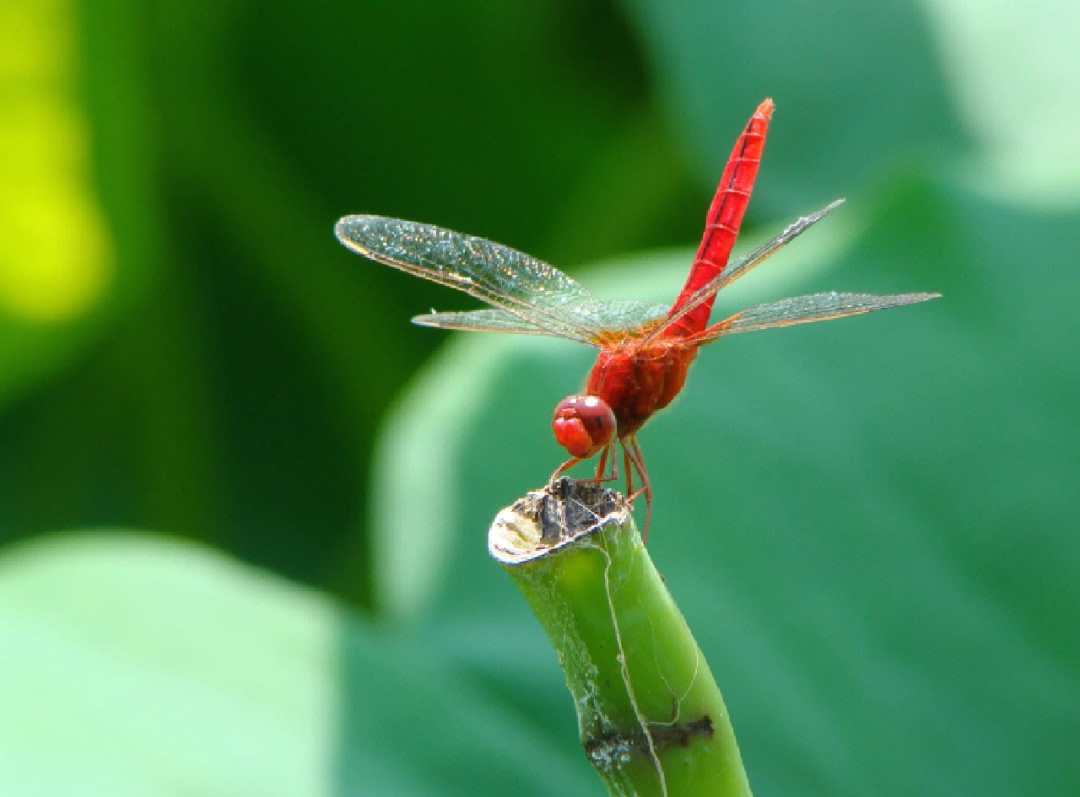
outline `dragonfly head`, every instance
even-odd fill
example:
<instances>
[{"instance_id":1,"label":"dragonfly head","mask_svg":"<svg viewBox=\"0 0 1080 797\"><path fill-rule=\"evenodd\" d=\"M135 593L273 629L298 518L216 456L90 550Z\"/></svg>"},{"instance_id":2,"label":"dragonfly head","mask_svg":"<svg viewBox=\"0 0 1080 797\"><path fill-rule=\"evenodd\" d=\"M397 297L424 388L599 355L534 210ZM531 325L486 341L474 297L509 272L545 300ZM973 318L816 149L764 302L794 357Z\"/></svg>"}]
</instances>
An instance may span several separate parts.
<instances>
[{"instance_id":1,"label":"dragonfly head","mask_svg":"<svg viewBox=\"0 0 1080 797\"><path fill-rule=\"evenodd\" d=\"M615 435L616 427L616 419L609 405L601 399L594 396L578 395L565 398L556 406L552 422L553 433L557 441L573 457L583 459L593 456L610 443Z\"/></svg>"}]
</instances>

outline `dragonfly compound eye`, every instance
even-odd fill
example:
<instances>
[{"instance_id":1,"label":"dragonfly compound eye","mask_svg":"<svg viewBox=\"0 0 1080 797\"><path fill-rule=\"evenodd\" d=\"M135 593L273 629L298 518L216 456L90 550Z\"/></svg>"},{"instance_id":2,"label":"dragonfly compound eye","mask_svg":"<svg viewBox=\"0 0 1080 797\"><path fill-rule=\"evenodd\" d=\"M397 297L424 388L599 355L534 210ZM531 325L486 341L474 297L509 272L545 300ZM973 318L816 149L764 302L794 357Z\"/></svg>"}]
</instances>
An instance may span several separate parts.
<instances>
[{"instance_id":1,"label":"dragonfly compound eye","mask_svg":"<svg viewBox=\"0 0 1080 797\"><path fill-rule=\"evenodd\" d=\"M592 456L610 443L614 436L616 428L616 420L612 410L604 401L594 396L572 396L562 400L556 407L552 422L553 431L557 441L571 456L584 459Z\"/></svg>"}]
</instances>

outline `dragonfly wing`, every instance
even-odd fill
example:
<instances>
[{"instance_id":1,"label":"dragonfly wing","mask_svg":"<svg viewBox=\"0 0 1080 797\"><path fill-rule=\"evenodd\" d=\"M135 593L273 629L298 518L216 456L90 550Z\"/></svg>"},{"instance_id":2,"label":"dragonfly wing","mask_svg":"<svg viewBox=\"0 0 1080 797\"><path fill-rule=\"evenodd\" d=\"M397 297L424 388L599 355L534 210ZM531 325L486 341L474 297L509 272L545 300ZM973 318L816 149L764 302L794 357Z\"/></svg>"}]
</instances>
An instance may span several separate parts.
<instances>
[{"instance_id":1,"label":"dragonfly wing","mask_svg":"<svg viewBox=\"0 0 1080 797\"><path fill-rule=\"evenodd\" d=\"M841 205L845 200L840 197L819 210L799 218L787 226L780 234L743 257L737 259L728 264L724 271L717 279L716 289L729 284L758 265Z\"/></svg>"},{"instance_id":2,"label":"dragonfly wing","mask_svg":"<svg viewBox=\"0 0 1080 797\"><path fill-rule=\"evenodd\" d=\"M373 260L469 294L520 319L524 326L532 325L551 335L589 341L604 330L588 324L582 314L573 312L571 308L596 301L588 291L560 270L518 251L482 238L466 235L431 225L383 217L358 215L344 217L335 225L335 234L346 247Z\"/></svg>"},{"instance_id":3,"label":"dragonfly wing","mask_svg":"<svg viewBox=\"0 0 1080 797\"><path fill-rule=\"evenodd\" d=\"M837 199L818 211L799 218L790 224L777 236L746 255L729 262L722 272L694 292L677 311L671 314L660 327L653 331L651 337L658 336L693 309L701 304L722 288L734 281L764 261L843 203L844 199Z\"/></svg>"},{"instance_id":4,"label":"dragonfly wing","mask_svg":"<svg viewBox=\"0 0 1080 797\"><path fill-rule=\"evenodd\" d=\"M827 320L926 301L941 296L936 293L912 293L880 296L867 294L828 292L780 300L776 302L761 304L742 311L707 329L695 342L707 343L723 335Z\"/></svg>"},{"instance_id":5,"label":"dragonfly wing","mask_svg":"<svg viewBox=\"0 0 1080 797\"><path fill-rule=\"evenodd\" d=\"M670 309L667 305L647 303L635 301L594 301L574 308L574 312L590 325L597 326L608 332L631 332L649 326L650 330L653 323L665 317Z\"/></svg>"},{"instance_id":6,"label":"dragonfly wing","mask_svg":"<svg viewBox=\"0 0 1080 797\"><path fill-rule=\"evenodd\" d=\"M665 304L649 304L633 301L594 301L566 307L566 312L581 323L602 328L608 333L630 332L644 327L664 317L669 309ZM416 316L411 320L418 325L457 330L496 331L521 334L546 335L548 331L513 314L499 309L464 312L442 312ZM597 347L603 344L605 335L601 334L585 342Z\"/></svg>"},{"instance_id":7,"label":"dragonfly wing","mask_svg":"<svg viewBox=\"0 0 1080 797\"><path fill-rule=\"evenodd\" d=\"M424 326L445 329L476 331L494 331L523 334L544 335L549 334L547 331L507 311L495 309L486 309L466 312L443 312L419 315L412 318L412 323Z\"/></svg>"}]
</instances>

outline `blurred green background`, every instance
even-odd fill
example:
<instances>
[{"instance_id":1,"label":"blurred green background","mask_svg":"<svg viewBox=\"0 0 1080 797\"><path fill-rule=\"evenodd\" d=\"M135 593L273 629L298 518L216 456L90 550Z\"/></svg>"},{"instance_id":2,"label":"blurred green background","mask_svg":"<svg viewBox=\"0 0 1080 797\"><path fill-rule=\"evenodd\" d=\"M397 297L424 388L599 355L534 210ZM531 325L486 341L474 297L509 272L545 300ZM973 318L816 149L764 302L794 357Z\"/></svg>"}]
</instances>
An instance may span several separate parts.
<instances>
[{"instance_id":1,"label":"blurred green background","mask_svg":"<svg viewBox=\"0 0 1080 797\"><path fill-rule=\"evenodd\" d=\"M773 234L794 217L845 195L846 206L719 299L719 311L815 290L943 292L932 305L724 341L702 353L682 398L641 434L656 493L650 548L723 688L757 795L1073 795L1080 791L1080 271L1080 9L1058 2L741 3L577 0L287 4L0 0L0 792L7 794L588 794L602 790L578 749L572 709L551 651L510 582L486 557L485 531L496 510L542 482L561 458L546 425L554 402L580 387L591 353L561 342L443 334L407 324L415 312L472 307L465 298L351 256L331 236L336 217L358 211L418 219L498 240L560 265L604 296L668 302L684 278L711 194L736 134L765 95L778 105L740 250Z\"/></svg>"}]
</instances>

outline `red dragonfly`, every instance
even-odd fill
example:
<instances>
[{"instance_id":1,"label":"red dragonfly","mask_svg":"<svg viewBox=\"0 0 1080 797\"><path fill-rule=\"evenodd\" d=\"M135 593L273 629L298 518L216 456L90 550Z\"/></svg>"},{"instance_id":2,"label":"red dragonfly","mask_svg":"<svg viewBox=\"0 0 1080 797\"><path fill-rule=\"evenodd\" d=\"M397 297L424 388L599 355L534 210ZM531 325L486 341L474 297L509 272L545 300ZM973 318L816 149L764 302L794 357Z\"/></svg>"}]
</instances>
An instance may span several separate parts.
<instances>
[{"instance_id":1,"label":"red dragonfly","mask_svg":"<svg viewBox=\"0 0 1080 797\"><path fill-rule=\"evenodd\" d=\"M779 235L742 258L727 263L754 185L773 108L770 98L762 102L738 138L708 212L703 238L685 285L671 307L628 301L601 301L560 270L520 252L487 240L420 223L365 215L343 217L335 226L336 237L347 247L367 258L472 295L489 305L491 309L423 314L412 319L415 324L446 329L491 331L552 336L577 341L600 349L583 394L564 398L556 407L552 423L555 437L571 456L552 476L600 453L595 480L617 479L617 458L611 457L611 476L604 475L616 442L621 443L629 500L643 494L647 503L643 539L647 538L653 495L637 433L652 414L668 405L679 392L699 347L728 334L820 321L925 301L940 294L914 293L881 296L857 293L820 293L753 306L710 326L709 316L717 292L755 267L842 203L840 199L786 227ZM634 491L633 472L641 478L641 489Z\"/></svg>"}]
</instances>

